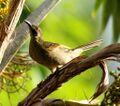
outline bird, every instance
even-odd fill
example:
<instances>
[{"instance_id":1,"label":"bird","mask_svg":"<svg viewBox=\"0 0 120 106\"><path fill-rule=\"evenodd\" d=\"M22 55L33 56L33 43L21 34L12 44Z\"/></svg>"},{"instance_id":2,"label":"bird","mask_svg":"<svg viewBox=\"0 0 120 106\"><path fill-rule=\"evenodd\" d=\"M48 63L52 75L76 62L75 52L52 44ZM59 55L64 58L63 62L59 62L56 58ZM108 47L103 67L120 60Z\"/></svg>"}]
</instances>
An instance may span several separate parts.
<instances>
[{"instance_id":1,"label":"bird","mask_svg":"<svg viewBox=\"0 0 120 106\"><path fill-rule=\"evenodd\" d=\"M102 39L97 40L82 46L77 47L72 49L68 47L57 43L46 41L42 38L42 33L40 28L39 27L32 24L27 20L25 20L25 22L29 27L30 31L30 35L31 39L30 37L29 51L30 57L39 64L40 64L47 67L52 72L53 72L59 67L67 63L73 59L79 56L80 56L81 53L88 50L92 49L92 48L100 46L101 42L102 44Z\"/></svg>"}]
</instances>

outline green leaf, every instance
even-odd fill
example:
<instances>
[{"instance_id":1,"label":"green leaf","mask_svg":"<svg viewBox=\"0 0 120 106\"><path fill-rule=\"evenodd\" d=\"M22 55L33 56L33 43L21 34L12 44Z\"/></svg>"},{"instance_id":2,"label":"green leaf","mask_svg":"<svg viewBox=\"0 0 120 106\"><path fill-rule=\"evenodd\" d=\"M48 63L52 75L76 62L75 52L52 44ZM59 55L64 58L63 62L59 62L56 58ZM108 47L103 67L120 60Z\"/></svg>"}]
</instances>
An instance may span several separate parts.
<instances>
[{"instance_id":1,"label":"green leaf","mask_svg":"<svg viewBox=\"0 0 120 106\"><path fill-rule=\"evenodd\" d=\"M117 42L119 38L120 28L120 0L115 0L115 2L113 14L113 41L116 42Z\"/></svg>"},{"instance_id":2,"label":"green leaf","mask_svg":"<svg viewBox=\"0 0 120 106\"><path fill-rule=\"evenodd\" d=\"M96 12L100 6L103 2L104 1L106 0L96 0L95 6L94 9Z\"/></svg>"},{"instance_id":3,"label":"green leaf","mask_svg":"<svg viewBox=\"0 0 120 106\"><path fill-rule=\"evenodd\" d=\"M103 4L101 3L105 0L96 0L94 8L91 15L93 16L91 17L96 17L96 15L98 8Z\"/></svg>"},{"instance_id":4,"label":"green leaf","mask_svg":"<svg viewBox=\"0 0 120 106\"><path fill-rule=\"evenodd\" d=\"M104 30L106 26L110 16L111 16L113 9L114 6L113 5L116 0L105 0L103 6L103 10L102 23L102 32Z\"/></svg>"}]
</instances>

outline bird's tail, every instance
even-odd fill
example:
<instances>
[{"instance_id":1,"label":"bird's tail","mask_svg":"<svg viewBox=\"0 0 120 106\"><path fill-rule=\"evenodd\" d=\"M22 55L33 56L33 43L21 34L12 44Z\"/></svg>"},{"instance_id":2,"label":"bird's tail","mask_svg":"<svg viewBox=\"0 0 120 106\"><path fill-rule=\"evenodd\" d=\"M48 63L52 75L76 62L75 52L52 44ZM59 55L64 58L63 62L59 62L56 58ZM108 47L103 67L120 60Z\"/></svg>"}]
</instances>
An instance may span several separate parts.
<instances>
[{"instance_id":1,"label":"bird's tail","mask_svg":"<svg viewBox=\"0 0 120 106\"><path fill-rule=\"evenodd\" d=\"M100 39L89 43L85 45L80 46L76 48L72 49L73 51L79 49L82 51L86 51L96 47L100 46L102 42L102 39Z\"/></svg>"}]
</instances>

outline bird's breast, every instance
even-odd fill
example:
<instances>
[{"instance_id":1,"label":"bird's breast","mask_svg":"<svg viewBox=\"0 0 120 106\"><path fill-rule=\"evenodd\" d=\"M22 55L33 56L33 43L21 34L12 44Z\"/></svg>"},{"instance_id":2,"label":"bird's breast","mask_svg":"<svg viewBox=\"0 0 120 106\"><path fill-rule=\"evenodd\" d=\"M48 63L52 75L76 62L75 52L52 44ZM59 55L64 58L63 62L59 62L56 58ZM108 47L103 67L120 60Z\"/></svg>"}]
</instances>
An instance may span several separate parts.
<instances>
[{"instance_id":1,"label":"bird's breast","mask_svg":"<svg viewBox=\"0 0 120 106\"><path fill-rule=\"evenodd\" d=\"M56 67L54 66L58 65L58 62L56 61L48 55L48 53L38 44L37 43L37 42L33 40L33 42L31 39L29 47L29 53L32 59L36 61L37 63L47 66L49 68Z\"/></svg>"}]
</instances>

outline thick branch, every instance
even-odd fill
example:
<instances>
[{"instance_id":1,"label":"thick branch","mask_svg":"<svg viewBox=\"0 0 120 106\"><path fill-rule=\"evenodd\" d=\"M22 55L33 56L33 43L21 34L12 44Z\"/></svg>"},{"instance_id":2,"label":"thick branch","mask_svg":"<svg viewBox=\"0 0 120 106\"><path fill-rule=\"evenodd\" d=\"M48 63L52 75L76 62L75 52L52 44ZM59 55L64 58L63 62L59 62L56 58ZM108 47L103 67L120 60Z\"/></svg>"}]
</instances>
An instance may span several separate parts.
<instances>
[{"instance_id":1,"label":"thick branch","mask_svg":"<svg viewBox=\"0 0 120 106\"><path fill-rule=\"evenodd\" d=\"M117 56L120 55L120 43L118 44L113 44L103 49L99 52L87 58L83 59L80 58L82 57L78 57L73 60L65 65L61 68L56 71L56 72L52 74L44 81L39 84L38 85L37 87L33 89L31 93L18 105L21 106L30 106L36 101L44 98L52 92L56 90L59 87L65 82L77 75L86 70L99 64L100 61L104 60L109 57L113 56Z\"/></svg>"},{"instance_id":2,"label":"thick branch","mask_svg":"<svg viewBox=\"0 0 120 106\"><path fill-rule=\"evenodd\" d=\"M29 29L27 25L24 23L21 24L21 25L17 27L17 28L14 32L12 36L12 40L10 44L8 46L5 52L4 56L0 65L0 72L1 72L12 58L14 55L22 45L24 41L28 38L29 33ZM31 14L27 19L28 20L32 23L36 25L38 25L45 17L52 8L55 7L56 3L57 3L61 0L45 0L39 8L37 9L32 13Z\"/></svg>"}]
</instances>

